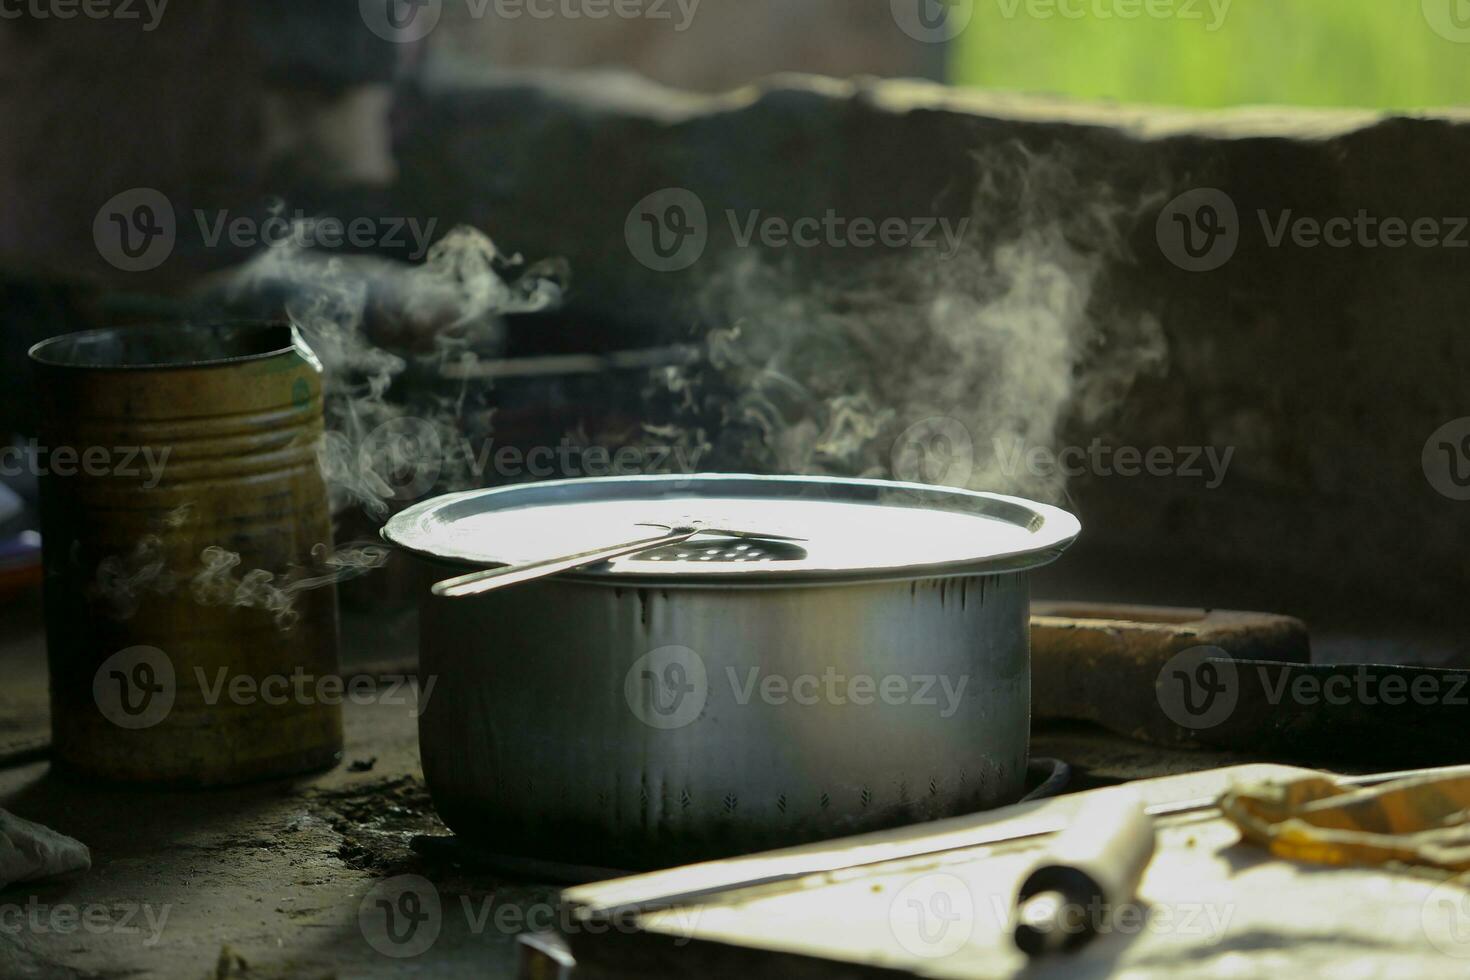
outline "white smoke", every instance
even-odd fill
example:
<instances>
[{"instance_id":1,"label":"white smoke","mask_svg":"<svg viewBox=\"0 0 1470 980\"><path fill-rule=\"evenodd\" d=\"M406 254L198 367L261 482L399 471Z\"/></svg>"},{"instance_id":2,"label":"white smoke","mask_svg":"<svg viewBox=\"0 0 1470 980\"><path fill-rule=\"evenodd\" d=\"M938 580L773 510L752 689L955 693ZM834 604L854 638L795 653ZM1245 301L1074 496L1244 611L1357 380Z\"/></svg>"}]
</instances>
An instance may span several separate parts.
<instances>
[{"instance_id":1,"label":"white smoke","mask_svg":"<svg viewBox=\"0 0 1470 980\"><path fill-rule=\"evenodd\" d=\"M560 302L561 264L545 263L512 278L520 257L503 255L488 237L471 228L456 228L433 246L421 266L364 256L323 256L304 245L318 237L300 228L212 287L212 299L237 306L277 300L323 368L325 435L317 455L335 515L355 504L379 522L389 515L392 503L470 485L469 434L489 432L490 412L480 406L489 382L458 380L449 391L416 384L412 393L394 392L394 385L417 366L429 379L442 379L447 364L471 367L479 357L499 351L505 314L541 311ZM180 568L170 568L161 534L178 530L198 517L195 505L188 502L159 520L159 533L144 537L130 554L103 559L92 590L118 620L132 617L146 594L170 595L184 585L197 604L265 610L284 631L298 622L297 596L362 575L387 563L389 550L376 544L313 548L311 563L276 569L246 569L241 554L213 545Z\"/></svg>"},{"instance_id":2,"label":"white smoke","mask_svg":"<svg viewBox=\"0 0 1470 980\"><path fill-rule=\"evenodd\" d=\"M989 151L976 160L981 177L969 227L958 253L946 261L931 251L869 261L859 270L813 276L745 250L713 276L701 296L707 318L728 324L708 337L708 366L702 371L670 370L662 381L688 416L716 417L716 453L734 465L774 472L915 478L925 473L893 472L906 433L926 440L942 437L949 451L966 456L958 480L942 466L930 482L962 482L969 487L1057 500L1064 492L1064 477L1018 470L1006 460L1006 447L1054 447L1069 424L1095 424L1120 404L1138 378L1162 369L1168 348L1157 317L1119 303L1108 289L1108 272L1129 261L1125 237L1134 216L1144 211L1147 200L1124 201L1102 181L1089 182L1061 160L1009 147Z\"/></svg>"},{"instance_id":3,"label":"white smoke","mask_svg":"<svg viewBox=\"0 0 1470 980\"><path fill-rule=\"evenodd\" d=\"M521 258L502 254L487 235L461 226L432 246L424 263L414 266L368 257L323 256L296 244L313 236L291 235L230 275L223 295L234 303L268 294L284 294L285 313L323 365L327 437L321 448L320 461L335 513L354 503L380 522L388 516L393 501L471 485L466 436L489 434L490 412L476 407L489 382L461 380L450 390L419 384L412 393L393 392L394 384L415 365L434 381L445 378L448 364L460 365L459 378L472 378L474 362L499 350L505 314L542 311L559 304L565 270L558 262L544 263L510 278Z\"/></svg>"},{"instance_id":4,"label":"white smoke","mask_svg":"<svg viewBox=\"0 0 1470 980\"><path fill-rule=\"evenodd\" d=\"M193 599L201 605L260 609L269 612L281 630L290 630L300 620L294 604L299 594L339 583L367 573L385 564L389 555L388 549L381 544L342 546L330 552L324 544L312 549L319 568L316 572L296 568L284 576L264 569L255 569L240 573L241 555L216 546L207 547L200 555L201 569L192 576L190 586Z\"/></svg>"}]
</instances>

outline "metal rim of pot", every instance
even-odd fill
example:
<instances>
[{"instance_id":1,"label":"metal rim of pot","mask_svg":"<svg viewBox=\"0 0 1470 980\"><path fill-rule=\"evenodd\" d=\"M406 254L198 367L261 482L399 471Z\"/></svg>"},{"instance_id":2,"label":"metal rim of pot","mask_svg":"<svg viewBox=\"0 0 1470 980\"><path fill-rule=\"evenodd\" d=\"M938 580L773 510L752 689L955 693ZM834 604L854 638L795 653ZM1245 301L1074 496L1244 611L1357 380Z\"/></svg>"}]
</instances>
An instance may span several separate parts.
<instances>
[{"instance_id":1,"label":"metal rim of pot","mask_svg":"<svg viewBox=\"0 0 1470 980\"><path fill-rule=\"evenodd\" d=\"M709 497L749 494L759 500L868 504L870 510L942 510L1023 529L1026 536L1021 545L997 550L976 549L972 554L943 561L872 562L847 568L793 563L664 567L625 561L556 576L568 581L637 583L665 587L770 587L818 586L845 582L874 583L929 578L951 578L1033 569L1054 561L1081 534L1080 520L1063 509L1013 496L957 488L857 478L728 474L592 478L532 483L445 495L419 504L395 516L381 531L385 540L421 558L438 563L468 567L491 567L512 562L511 558L456 541L455 524L473 515L497 512L528 512L541 507L645 498L696 501Z\"/></svg>"}]
</instances>

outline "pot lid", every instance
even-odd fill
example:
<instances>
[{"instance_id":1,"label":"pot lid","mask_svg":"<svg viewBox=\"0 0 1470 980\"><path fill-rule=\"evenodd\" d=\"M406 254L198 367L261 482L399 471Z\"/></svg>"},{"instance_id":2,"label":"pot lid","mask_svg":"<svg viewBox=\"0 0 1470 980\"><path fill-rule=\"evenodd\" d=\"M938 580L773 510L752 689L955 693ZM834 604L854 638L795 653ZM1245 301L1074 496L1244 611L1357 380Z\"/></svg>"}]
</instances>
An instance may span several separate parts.
<instances>
[{"instance_id":1,"label":"pot lid","mask_svg":"<svg viewBox=\"0 0 1470 980\"><path fill-rule=\"evenodd\" d=\"M1037 567L1057 558L1081 531L1078 520L1064 510L1018 498L951 488L873 480L735 475L682 475L589 479L525 484L449 495L422 503L395 516L382 531L386 540L424 557L486 567L526 562L657 536L662 528L702 522L705 526L798 539L731 538L709 533L680 544L564 574L560 578L658 580L663 584L873 581L980 574Z\"/></svg>"}]
</instances>

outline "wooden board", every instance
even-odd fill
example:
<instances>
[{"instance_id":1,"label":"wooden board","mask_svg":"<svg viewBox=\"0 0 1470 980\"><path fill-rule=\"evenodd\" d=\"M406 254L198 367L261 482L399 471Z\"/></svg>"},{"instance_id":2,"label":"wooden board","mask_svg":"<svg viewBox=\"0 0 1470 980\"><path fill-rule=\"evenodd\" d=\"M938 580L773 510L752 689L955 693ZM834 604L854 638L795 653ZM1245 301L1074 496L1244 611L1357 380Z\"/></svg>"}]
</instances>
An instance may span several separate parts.
<instances>
[{"instance_id":1,"label":"wooden board","mask_svg":"<svg viewBox=\"0 0 1470 980\"><path fill-rule=\"evenodd\" d=\"M766 972L814 978L896 975L944 978L1011 978L1029 967L1010 939L1014 898L1020 879L1044 853L1047 836L947 850L956 840L997 830L1026 833L1063 824L1090 795L1120 791L1107 789L981 815L970 823L952 821L829 845L689 868L569 890L564 897L584 914L704 886L713 890L708 898L637 916L598 934L576 930L568 938L579 961L579 977L655 976L748 977ZM1380 869L1326 869L1280 861L1249 845L1213 810L1158 818L1159 850L1140 887L1139 902L1082 953L1032 964L1025 977L1227 977L1341 975L1404 977L1470 976L1470 894L1434 878ZM1233 782L1302 772L1279 766L1251 766L1131 784L1153 803L1214 795ZM773 876L781 866L814 870L762 884L719 890L739 870ZM923 840L931 852L910 853Z\"/></svg>"}]
</instances>

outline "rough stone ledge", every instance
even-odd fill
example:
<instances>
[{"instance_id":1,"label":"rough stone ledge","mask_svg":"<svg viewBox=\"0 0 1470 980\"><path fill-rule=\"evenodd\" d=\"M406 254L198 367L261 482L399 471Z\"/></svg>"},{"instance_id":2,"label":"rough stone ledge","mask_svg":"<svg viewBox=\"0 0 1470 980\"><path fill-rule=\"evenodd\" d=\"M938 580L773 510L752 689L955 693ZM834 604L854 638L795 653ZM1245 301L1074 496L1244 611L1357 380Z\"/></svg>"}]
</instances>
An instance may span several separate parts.
<instances>
[{"instance_id":1,"label":"rough stone ledge","mask_svg":"<svg viewBox=\"0 0 1470 980\"><path fill-rule=\"evenodd\" d=\"M1395 119L1470 124L1470 108L1454 107L1407 112L1344 108L1252 106L1207 110L1112 102L993 90L957 88L919 79L884 79L864 76L842 79L796 73L781 73L722 94L702 94L671 88L623 71L468 70L460 67L443 69L424 77L425 90L438 98L492 97L497 90L533 90L562 102L595 111L620 111L678 124L698 117L744 111L764 98L803 93L838 101L861 99L887 112L942 111L1013 122L1101 127L1127 132L1145 140L1194 135L1217 139L1236 138L1332 139Z\"/></svg>"},{"instance_id":2,"label":"rough stone ledge","mask_svg":"<svg viewBox=\"0 0 1470 980\"><path fill-rule=\"evenodd\" d=\"M1084 478L1071 489L1089 529L1083 555L1172 555L1158 575L1173 578L1186 566L1239 570L1184 598L1207 606L1249 601L1296 614L1329 607L1369 617L1415 617L1463 632L1462 596L1470 576L1463 545L1470 506L1433 490L1420 465L1426 439L1448 420L1470 415L1467 250L1411 248L1271 248L1255 214L1431 217L1470 215L1461 164L1470 157L1470 110L1400 115L1364 111L1264 108L1194 112L954 90L926 83L783 77L719 97L690 96L624 76L600 73L554 76L502 75L435 79L402 100L398 146L405 211L481 225L503 244L532 256L566 255L575 271L574 311L608 326L611 345L688 333L701 272L656 274L633 260L623 236L632 205L661 187L688 187L717 209L758 208L773 215L970 215L978 152L1004 144L1062 157L1076 173L1145 203L1123 231L1132 258L1109 269L1108 288L1159 316L1171 354L1166 375L1140 383L1112 418L1068 429L1067 440L1133 446L1234 445L1238 455L1225 486L1212 492L1181 480ZM1223 188L1239 206L1243 238L1233 260L1216 272L1186 272L1164 257L1154 231L1160 209L1183 190ZM810 256L813 269L859 267L874 257L845 250ZM734 246L714 220L705 268Z\"/></svg>"}]
</instances>

